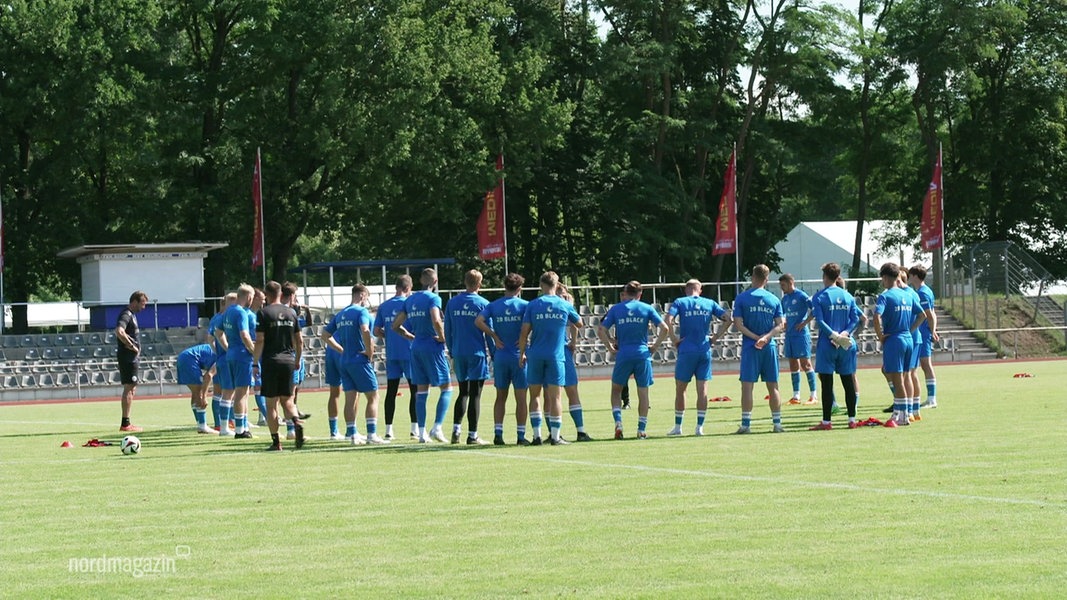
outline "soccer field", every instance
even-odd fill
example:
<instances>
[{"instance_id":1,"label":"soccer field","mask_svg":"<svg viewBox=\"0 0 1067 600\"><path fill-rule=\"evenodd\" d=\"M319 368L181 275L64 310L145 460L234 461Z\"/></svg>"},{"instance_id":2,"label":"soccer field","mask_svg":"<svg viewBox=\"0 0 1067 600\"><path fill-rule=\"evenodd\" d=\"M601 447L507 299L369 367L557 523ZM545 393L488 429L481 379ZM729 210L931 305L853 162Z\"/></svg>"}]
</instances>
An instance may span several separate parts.
<instances>
[{"instance_id":1,"label":"soccer field","mask_svg":"<svg viewBox=\"0 0 1067 600\"><path fill-rule=\"evenodd\" d=\"M713 597L1060 597L1067 582L1067 418L1065 362L1044 362L939 366L939 409L924 411L924 421L903 429L842 427L825 433L806 430L820 418L817 407L785 406L786 435L771 435L767 403L757 400L753 436L733 436L740 415L737 375L722 373L710 385L709 396L730 395L735 401L710 405L706 437L664 438L673 421L673 382L659 377L652 389L651 440L609 441L612 427L605 380L582 383L587 429L597 442L556 447L424 446L408 443L406 410L398 410L401 441L387 447L354 447L326 440L325 393L304 394L300 406L311 413L308 446L300 452L264 453L270 437L260 428L254 441L196 435L186 399L138 401L133 420L144 427L141 455L124 457L116 447L81 448L90 437L117 441L117 402L0 407L0 596L21 598L220 597L294 598L371 597L469 598L506 597L704 598ZM860 417L882 417L889 395L878 371L862 370ZM491 398L483 400L483 436L491 436ZM628 437L636 432L636 409L624 413ZM505 439L514 442L514 420L509 410ZM691 434L696 410L688 409L684 429ZM564 436L573 439L573 423L564 415Z\"/></svg>"}]
</instances>

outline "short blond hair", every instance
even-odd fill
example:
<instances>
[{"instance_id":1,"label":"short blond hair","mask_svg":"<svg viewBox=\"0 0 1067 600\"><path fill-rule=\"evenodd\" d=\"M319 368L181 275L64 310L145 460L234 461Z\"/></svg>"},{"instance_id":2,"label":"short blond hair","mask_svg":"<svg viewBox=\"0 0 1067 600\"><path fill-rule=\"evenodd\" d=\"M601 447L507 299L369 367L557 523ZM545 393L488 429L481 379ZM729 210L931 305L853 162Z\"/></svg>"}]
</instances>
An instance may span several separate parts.
<instances>
[{"instance_id":1,"label":"short blond hair","mask_svg":"<svg viewBox=\"0 0 1067 600\"><path fill-rule=\"evenodd\" d=\"M237 293L237 299L241 301L245 301L250 300L254 297L256 291L254 287L249 284L245 283L241 283L238 288Z\"/></svg>"}]
</instances>

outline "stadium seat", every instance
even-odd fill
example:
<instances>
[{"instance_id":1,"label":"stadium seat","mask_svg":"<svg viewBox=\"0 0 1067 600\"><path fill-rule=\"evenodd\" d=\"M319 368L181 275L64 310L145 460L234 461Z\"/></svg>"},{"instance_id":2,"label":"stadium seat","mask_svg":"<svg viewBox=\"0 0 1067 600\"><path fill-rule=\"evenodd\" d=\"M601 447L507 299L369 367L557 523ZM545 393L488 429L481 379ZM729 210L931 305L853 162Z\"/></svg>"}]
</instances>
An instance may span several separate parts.
<instances>
[{"instance_id":1,"label":"stadium seat","mask_svg":"<svg viewBox=\"0 0 1067 600\"><path fill-rule=\"evenodd\" d=\"M92 351L89 347L81 346L73 350L75 355L76 359L83 361L92 357Z\"/></svg>"},{"instance_id":2,"label":"stadium seat","mask_svg":"<svg viewBox=\"0 0 1067 600\"><path fill-rule=\"evenodd\" d=\"M25 360L30 361L35 361L39 360L41 356L39 351L35 348L31 348L27 350L25 356Z\"/></svg>"},{"instance_id":3,"label":"stadium seat","mask_svg":"<svg viewBox=\"0 0 1067 600\"><path fill-rule=\"evenodd\" d=\"M18 388L20 384L19 376L11 375L4 375L1 381L4 388Z\"/></svg>"},{"instance_id":4,"label":"stadium seat","mask_svg":"<svg viewBox=\"0 0 1067 600\"><path fill-rule=\"evenodd\" d=\"M21 375L19 384L21 388L30 388L37 387L37 382L35 376L31 374L27 375Z\"/></svg>"},{"instance_id":5,"label":"stadium seat","mask_svg":"<svg viewBox=\"0 0 1067 600\"><path fill-rule=\"evenodd\" d=\"M596 328L601 324L601 317L596 315L588 317L588 326Z\"/></svg>"},{"instance_id":6,"label":"stadium seat","mask_svg":"<svg viewBox=\"0 0 1067 600\"><path fill-rule=\"evenodd\" d=\"M103 336L99 333L91 333L87 339L87 344L96 346L104 344L104 340Z\"/></svg>"},{"instance_id":7,"label":"stadium seat","mask_svg":"<svg viewBox=\"0 0 1067 600\"><path fill-rule=\"evenodd\" d=\"M314 376L315 378L321 374L321 364L318 360L306 361L306 367L307 369L306 376L310 377Z\"/></svg>"},{"instance_id":8,"label":"stadium seat","mask_svg":"<svg viewBox=\"0 0 1067 600\"><path fill-rule=\"evenodd\" d=\"M109 345L116 345L116 336L114 332L110 330L105 333L104 339L104 344Z\"/></svg>"},{"instance_id":9,"label":"stadium seat","mask_svg":"<svg viewBox=\"0 0 1067 600\"><path fill-rule=\"evenodd\" d=\"M58 360L59 356L55 348L51 347L43 347L41 350L41 358L45 360L51 361Z\"/></svg>"},{"instance_id":10,"label":"stadium seat","mask_svg":"<svg viewBox=\"0 0 1067 600\"><path fill-rule=\"evenodd\" d=\"M97 371L92 374L90 382L91 385L108 385L108 379L106 375L101 371Z\"/></svg>"},{"instance_id":11,"label":"stadium seat","mask_svg":"<svg viewBox=\"0 0 1067 600\"><path fill-rule=\"evenodd\" d=\"M91 379L88 373L83 372L78 374L76 380L78 386L87 386L91 384Z\"/></svg>"},{"instance_id":12,"label":"stadium seat","mask_svg":"<svg viewBox=\"0 0 1067 600\"><path fill-rule=\"evenodd\" d=\"M318 313L314 313L312 316L312 325L323 325L323 319L322 315Z\"/></svg>"},{"instance_id":13,"label":"stadium seat","mask_svg":"<svg viewBox=\"0 0 1067 600\"><path fill-rule=\"evenodd\" d=\"M722 349L722 355L725 360L733 360L737 358L736 352L734 348L729 346Z\"/></svg>"},{"instance_id":14,"label":"stadium seat","mask_svg":"<svg viewBox=\"0 0 1067 600\"><path fill-rule=\"evenodd\" d=\"M385 361L377 361L375 364L376 373L381 374L385 374L387 370Z\"/></svg>"},{"instance_id":15,"label":"stadium seat","mask_svg":"<svg viewBox=\"0 0 1067 600\"><path fill-rule=\"evenodd\" d=\"M74 385L74 383L71 374L67 373L62 373L57 375L55 380L54 385L60 387L70 387Z\"/></svg>"},{"instance_id":16,"label":"stadium seat","mask_svg":"<svg viewBox=\"0 0 1067 600\"><path fill-rule=\"evenodd\" d=\"M575 365L582 367L590 365L590 358L588 354L584 352L576 352L575 355Z\"/></svg>"},{"instance_id":17,"label":"stadium seat","mask_svg":"<svg viewBox=\"0 0 1067 600\"><path fill-rule=\"evenodd\" d=\"M69 341L71 346L82 346L86 345L86 338L81 334L75 334L71 336Z\"/></svg>"},{"instance_id":18,"label":"stadium seat","mask_svg":"<svg viewBox=\"0 0 1067 600\"><path fill-rule=\"evenodd\" d=\"M301 331L303 338L311 338L315 336L314 328L311 326L305 326Z\"/></svg>"},{"instance_id":19,"label":"stadium seat","mask_svg":"<svg viewBox=\"0 0 1067 600\"><path fill-rule=\"evenodd\" d=\"M663 355L663 351L658 350L651 355L651 360L654 362L663 362L664 360Z\"/></svg>"},{"instance_id":20,"label":"stadium seat","mask_svg":"<svg viewBox=\"0 0 1067 600\"><path fill-rule=\"evenodd\" d=\"M177 384L175 373L172 369L167 368L163 370L161 378L163 383L168 384Z\"/></svg>"},{"instance_id":21,"label":"stadium seat","mask_svg":"<svg viewBox=\"0 0 1067 600\"><path fill-rule=\"evenodd\" d=\"M159 383L160 379L158 373L153 369L148 369L143 372L142 383Z\"/></svg>"},{"instance_id":22,"label":"stadium seat","mask_svg":"<svg viewBox=\"0 0 1067 600\"><path fill-rule=\"evenodd\" d=\"M668 362L673 362L677 360L677 352L673 349L667 349L663 351L664 356L664 360Z\"/></svg>"},{"instance_id":23,"label":"stadium seat","mask_svg":"<svg viewBox=\"0 0 1067 600\"><path fill-rule=\"evenodd\" d=\"M161 356L176 356L174 345L168 342L160 343L157 348Z\"/></svg>"},{"instance_id":24,"label":"stadium seat","mask_svg":"<svg viewBox=\"0 0 1067 600\"><path fill-rule=\"evenodd\" d=\"M7 358L6 354L4 350L0 349L0 363L7 363Z\"/></svg>"},{"instance_id":25,"label":"stadium seat","mask_svg":"<svg viewBox=\"0 0 1067 600\"><path fill-rule=\"evenodd\" d=\"M50 347L54 345L54 341L52 336L48 335L42 335L36 337L36 345L39 347Z\"/></svg>"},{"instance_id":26,"label":"stadium seat","mask_svg":"<svg viewBox=\"0 0 1067 600\"><path fill-rule=\"evenodd\" d=\"M578 308L579 315L583 317L588 316L592 313L588 305L582 304Z\"/></svg>"},{"instance_id":27,"label":"stadium seat","mask_svg":"<svg viewBox=\"0 0 1067 600\"><path fill-rule=\"evenodd\" d=\"M92 357L100 359L110 357L112 354L106 346L96 346L92 352ZM115 351L117 354L117 349Z\"/></svg>"},{"instance_id":28,"label":"stadium seat","mask_svg":"<svg viewBox=\"0 0 1067 600\"><path fill-rule=\"evenodd\" d=\"M604 365L605 361L603 354L600 352L592 352L589 356L589 363L592 365L597 366Z\"/></svg>"},{"instance_id":29,"label":"stadium seat","mask_svg":"<svg viewBox=\"0 0 1067 600\"><path fill-rule=\"evenodd\" d=\"M41 375L38 379L38 387L55 387L55 380L51 374L46 373Z\"/></svg>"},{"instance_id":30,"label":"stadium seat","mask_svg":"<svg viewBox=\"0 0 1067 600\"><path fill-rule=\"evenodd\" d=\"M593 306L593 314L597 316L603 316L606 312L606 306L598 304Z\"/></svg>"},{"instance_id":31,"label":"stadium seat","mask_svg":"<svg viewBox=\"0 0 1067 600\"><path fill-rule=\"evenodd\" d=\"M19 343L19 347L26 348L31 348L36 346L36 339L32 336L21 336Z\"/></svg>"},{"instance_id":32,"label":"stadium seat","mask_svg":"<svg viewBox=\"0 0 1067 600\"><path fill-rule=\"evenodd\" d=\"M143 344L141 347L141 357L153 357L158 356L158 352L157 347L153 344Z\"/></svg>"},{"instance_id":33,"label":"stadium seat","mask_svg":"<svg viewBox=\"0 0 1067 600\"><path fill-rule=\"evenodd\" d=\"M107 380L108 384L115 385L121 384L121 373L117 370L112 370L107 373Z\"/></svg>"},{"instance_id":34,"label":"stadium seat","mask_svg":"<svg viewBox=\"0 0 1067 600\"><path fill-rule=\"evenodd\" d=\"M16 336L10 336L4 335L0 344L4 348L19 348L19 338Z\"/></svg>"},{"instance_id":35,"label":"stadium seat","mask_svg":"<svg viewBox=\"0 0 1067 600\"><path fill-rule=\"evenodd\" d=\"M158 344L169 342L169 337L167 331L162 329L155 330L155 331L153 340Z\"/></svg>"},{"instance_id":36,"label":"stadium seat","mask_svg":"<svg viewBox=\"0 0 1067 600\"><path fill-rule=\"evenodd\" d=\"M56 334L52 339L52 345L59 347L60 346L66 346L70 344L70 340L68 336L64 334Z\"/></svg>"}]
</instances>

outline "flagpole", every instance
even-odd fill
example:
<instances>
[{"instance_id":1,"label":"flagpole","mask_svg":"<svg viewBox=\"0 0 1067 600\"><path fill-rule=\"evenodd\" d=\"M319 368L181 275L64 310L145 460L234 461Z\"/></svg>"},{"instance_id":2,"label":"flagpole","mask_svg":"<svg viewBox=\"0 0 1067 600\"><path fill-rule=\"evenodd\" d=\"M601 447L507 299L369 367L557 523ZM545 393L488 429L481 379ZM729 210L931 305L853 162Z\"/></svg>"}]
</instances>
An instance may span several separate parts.
<instances>
[{"instance_id":1,"label":"flagpole","mask_svg":"<svg viewBox=\"0 0 1067 600\"><path fill-rule=\"evenodd\" d=\"M741 290L740 287L740 254L741 252L740 239L738 235L739 221L739 216L737 212L737 166L736 143L734 141L732 154L734 165L734 180L733 184L734 194L734 219L735 259L735 288L735 293L739 294Z\"/></svg>"},{"instance_id":2,"label":"flagpole","mask_svg":"<svg viewBox=\"0 0 1067 600\"><path fill-rule=\"evenodd\" d=\"M943 173L944 169L943 160L943 145L939 140L939 146L937 164L941 166L938 184L939 193L938 197L939 205L939 213L941 221L940 226L940 237L941 243L937 253L934 257L934 262L938 264L933 265L936 274L937 290L938 297L943 297L945 292L944 254L946 245L945 234L944 197Z\"/></svg>"},{"instance_id":3,"label":"flagpole","mask_svg":"<svg viewBox=\"0 0 1067 600\"><path fill-rule=\"evenodd\" d=\"M506 189L504 180L502 174L504 164L503 161L503 153L501 149L498 162L500 169L498 176L498 180L501 190L501 220L503 225L504 261L504 273L505 278L509 272L508 265L508 246L507 235L508 223L506 215Z\"/></svg>"},{"instance_id":4,"label":"flagpole","mask_svg":"<svg viewBox=\"0 0 1067 600\"><path fill-rule=\"evenodd\" d=\"M264 220L264 213L263 186L262 184L263 178L260 149L257 145L257 167L259 171L260 206L258 211L260 234L260 248L262 265L262 284L265 289L267 280L266 275L265 237Z\"/></svg>"},{"instance_id":5,"label":"flagpole","mask_svg":"<svg viewBox=\"0 0 1067 600\"><path fill-rule=\"evenodd\" d=\"M3 227L3 212L2 191L3 181L0 177L0 335L3 335L6 319L6 299L4 295L3 279L4 263L4 245L6 236Z\"/></svg>"}]
</instances>

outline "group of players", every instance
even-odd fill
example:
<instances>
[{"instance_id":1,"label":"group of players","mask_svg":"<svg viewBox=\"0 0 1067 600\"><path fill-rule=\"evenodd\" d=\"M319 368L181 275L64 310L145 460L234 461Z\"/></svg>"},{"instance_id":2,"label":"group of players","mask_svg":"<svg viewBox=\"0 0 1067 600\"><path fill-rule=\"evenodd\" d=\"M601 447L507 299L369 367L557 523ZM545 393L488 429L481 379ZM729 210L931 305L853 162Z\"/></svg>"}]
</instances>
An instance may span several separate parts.
<instances>
[{"instance_id":1,"label":"group of players","mask_svg":"<svg viewBox=\"0 0 1067 600\"><path fill-rule=\"evenodd\" d=\"M357 444L384 444L394 440L393 419L402 378L408 383L411 438L421 443L461 443L464 417L468 424L466 444L485 445L479 434L480 400L492 360L495 395L493 444L504 445L504 424L510 389L514 393L517 445L568 444L562 436L562 395L566 394L578 441L592 440L585 430L574 356L581 321L569 292L553 271L540 276L541 295L531 302L520 298L524 277L513 273L504 278L504 296L491 302L479 295L483 275L474 269L464 274L465 291L442 304L433 268L420 274L421 291L414 292L410 275L397 278L395 296L381 303L374 318L367 308L368 289L360 283L352 288L351 302L323 327L330 438ZM620 302L608 309L597 329L598 338L615 356L611 382L611 401L616 439L624 439L622 402L631 376L636 384L638 401L637 439L646 438L653 355L669 337L678 355L675 367L675 423L668 436L682 435L688 385L695 379L697 412L695 435L702 435L708 402L707 383L712 377L712 345L726 333L730 322L741 335L740 369L742 415L738 434L751 432L754 386L760 380L766 383L774 433L783 431L778 383L779 357L776 338L784 333L783 354L789 361L793 394L789 404L800 404L801 375L806 373L810 395L807 404L816 404L821 385L822 421L810 429L828 430L837 411L832 375L840 375L850 428L858 427L855 332L867 319L845 287L836 262L822 266L824 288L811 296L796 288L792 275L780 276L781 299L767 290L769 268L759 264L751 271L751 286L735 298L731 312L702 294L699 280L687 281L684 295L670 304L665 320L652 305L641 302L642 284L633 280L622 287ZM287 423L287 437L303 446L303 417L294 401L302 377L302 319L295 310L296 286L269 282L263 293L243 284L208 326L214 342L187 349L178 356L178 382L190 386L198 432L250 439L246 397L255 394L261 422L272 430L271 450L279 450L278 422ZM907 270L888 262L879 271L885 291L878 296L873 317L875 333L883 348L883 372L894 396L888 427L903 426L921 418L917 369L923 368L928 398L922 406L936 406L936 382L930 360L933 342L937 340L932 291L925 284L926 269L918 265ZM376 338L385 341L386 381L384 436L378 433L378 384L374 364ZM207 426L205 398L215 372L214 428ZM357 428L359 396L365 398L365 436ZM428 399L432 387L439 390L432 424L428 422ZM345 432L340 435L338 402L343 392ZM443 430L450 406L453 410L451 438ZM812 362L811 322L819 332ZM459 388L453 404L453 375ZM546 421L549 435L545 441L541 432Z\"/></svg>"}]
</instances>

